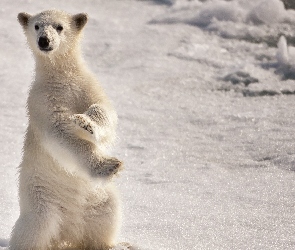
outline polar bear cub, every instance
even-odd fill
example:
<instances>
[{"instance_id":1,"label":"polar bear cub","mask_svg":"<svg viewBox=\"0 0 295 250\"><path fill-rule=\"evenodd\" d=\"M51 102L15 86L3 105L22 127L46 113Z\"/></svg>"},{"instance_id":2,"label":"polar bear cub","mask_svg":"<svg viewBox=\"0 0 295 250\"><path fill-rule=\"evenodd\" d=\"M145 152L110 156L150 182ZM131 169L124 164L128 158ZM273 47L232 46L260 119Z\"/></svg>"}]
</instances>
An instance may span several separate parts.
<instances>
[{"instance_id":1,"label":"polar bear cub","mask_svg":"<svg viewBox=\"0 0 295 250\"><path fill-rule=\"evenodd\" d=\"M9 246L9 250L39 250L72 248L79 249L108 249L114 245L116 236L120 222L120 215L119 202L114 185L111 181L112 176L120 170L122 165L118 159L107 156L107 150L116 137L115 132L117 121L117 116L110 102L99 84L93 75L86 67L81 57L79 42L82 30L87 21L87 15L83 13L75 15L71 15L62 11L50 10L34 15L19 13L18 19L23 28L36 62L35 79L31 87L27 103L29 121L23 149L23 158L19 168L19 183L20 215L13 229ZM105 185L93 186L93 179L106 181Z\"/></svg>"}]
</instances>

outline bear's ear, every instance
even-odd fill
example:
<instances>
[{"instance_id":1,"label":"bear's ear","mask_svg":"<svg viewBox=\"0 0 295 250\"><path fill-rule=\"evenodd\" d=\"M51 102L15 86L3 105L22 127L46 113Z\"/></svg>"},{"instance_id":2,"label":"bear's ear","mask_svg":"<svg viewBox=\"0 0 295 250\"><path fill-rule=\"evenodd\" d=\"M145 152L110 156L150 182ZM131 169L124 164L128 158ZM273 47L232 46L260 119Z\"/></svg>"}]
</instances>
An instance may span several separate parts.
<instances>
[{"instance_id":1,"label":"bear's ear","mask_svg":"<svg viewBox=\"0 0 295 250\"><path fill-rule=\"evenodd\" d=\"M78 14L77 14L73 16L73 20L77 29L80 31L84 27L87 22L88 18L88 15L85 13L80 13Z\"/></svg>"},{"instance_id":2,"label":"bear's ear","mask_svg":"<svg viewBox=\"0 0 295 250\"><path fill-rule=\"evenodd\" d=\"M21 13L19 13L17 17L20 24L25 28L28 26L29 19L31 16L30 14L23 12Z\"/></svg>"}]
</instances>

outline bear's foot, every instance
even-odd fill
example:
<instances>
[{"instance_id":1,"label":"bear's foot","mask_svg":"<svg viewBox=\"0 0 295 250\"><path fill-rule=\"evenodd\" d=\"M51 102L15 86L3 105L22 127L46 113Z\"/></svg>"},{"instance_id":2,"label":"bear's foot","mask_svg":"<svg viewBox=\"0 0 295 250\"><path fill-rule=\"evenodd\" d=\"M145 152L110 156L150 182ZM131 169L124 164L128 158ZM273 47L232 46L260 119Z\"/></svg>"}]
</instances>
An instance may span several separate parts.
<instances>
[{"instance_id":1,"label":"bear's foot","mask_svg":"<svg viewBox=\"0 0 295 250\"><path fill-rule=\"evenodd\" d=\"M122 169L123 163L121 161L114 157L109 157L111 158L104 158L97 164L92 169L91 174L96 177L96 176L105 177L110 177L118 173L118 171Z\"/></svg>"}]
</instances>

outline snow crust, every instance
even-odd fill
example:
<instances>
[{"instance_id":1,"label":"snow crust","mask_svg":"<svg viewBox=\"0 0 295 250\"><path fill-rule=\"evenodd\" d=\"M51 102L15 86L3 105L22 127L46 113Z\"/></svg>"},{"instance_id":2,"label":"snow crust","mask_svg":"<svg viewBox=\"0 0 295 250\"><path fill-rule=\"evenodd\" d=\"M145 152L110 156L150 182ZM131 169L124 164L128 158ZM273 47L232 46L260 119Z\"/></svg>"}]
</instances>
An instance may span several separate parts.
<instances>
[{"instance_id":1,"label":"snow crust","mask_svg":"<svg viewBox=\"0 0 295 250\"><path fill-rule=\"evenodd\" d=\"M169 1L104 0L88 1L42 0L38 1L24 0L16 2L1 0L0 7L1 28L0 73L1 86L0 99L1 117L0 146L0 249L6 249L10 233L19 212L17 194L17 167L20 161L23 138L27 122L25 107L27 92L32 78L34 64L16 17L19 12L36 13L45 9L58 8L73 13L88 12L90 19L85 29L83 51L89 66L95 72L116 106L119 116L119 141L112 154L125 162L125 170L116 181L122 194L124 218L120 241L129 242L141 249L173 250L212 249L295 249L295 104L295 33L295 10L285 10L280 0L190 1L183 0Z\"/></svg>"}]
</instances>

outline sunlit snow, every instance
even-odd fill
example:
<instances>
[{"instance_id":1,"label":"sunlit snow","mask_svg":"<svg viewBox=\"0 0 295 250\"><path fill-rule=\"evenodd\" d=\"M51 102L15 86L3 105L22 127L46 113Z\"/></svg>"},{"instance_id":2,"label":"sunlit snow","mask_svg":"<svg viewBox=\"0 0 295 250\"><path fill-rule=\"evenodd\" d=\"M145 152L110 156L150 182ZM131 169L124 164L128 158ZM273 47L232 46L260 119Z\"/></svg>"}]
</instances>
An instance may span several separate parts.
<instances>
[{"instance_id":1,"label":"sunlit snow","mask_svg":"<svg viewBox=\"0 0 295 250\"><path fill-rule=\"evenodd\" d=\"M84 32L83 49L85 59L100 81L113 101L119 116L118 134L120 138L112 154L125 162L125 170L116 181L121 192L124 216L122 229L119 241L129 242L144 250L263 249L295 249L295 30L295 10L286 10L280 0L236 0L230 1L214 0L200 1L196 0L154 1L120 0L67 1L63 0L39 1L23 0L19 1L1 0L0 5L1 30L0 71L1 86L0 99L1 114L0 151L0 249L7 249L9 235L19 213L17 193L17 168L21 159L23 138L27 123L25 107L28 89L33 76L34 62L26 43L21 28L16 19L18 13L24 11L33 14L49 8L63 9L70 13L87 12L90 18Z\"/></svg>"}]
</instances>

